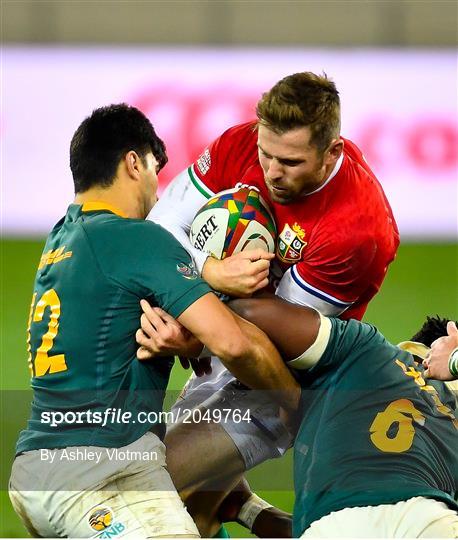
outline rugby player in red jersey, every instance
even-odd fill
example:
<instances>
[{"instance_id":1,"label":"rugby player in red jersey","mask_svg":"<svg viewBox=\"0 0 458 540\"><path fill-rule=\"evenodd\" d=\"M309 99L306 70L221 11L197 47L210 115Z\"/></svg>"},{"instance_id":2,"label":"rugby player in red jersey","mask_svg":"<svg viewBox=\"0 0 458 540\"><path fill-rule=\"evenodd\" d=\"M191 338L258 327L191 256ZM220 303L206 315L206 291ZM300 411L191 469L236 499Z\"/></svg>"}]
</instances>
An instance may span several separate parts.
<instances>
[{"instance_id":1,"label":"rugby player in red jersey","mask_svg":"<svg viewBox=\"0 0 458 540\"><path fill-rule=\"evenodd\" d=\"M270 281L278 296L294 303L313 307L326 316L361 319L370 300L378 291L399 244L399 233L389 204L378 181L355 144L340 136L340 99L334 83L326 77L304 72L285 77L261 98L257 106L257 120L230 128L211 144L194 163L169 185L149 217L169 230L193 256L201 275L214 289L231 296L247 297L267 286ZM171 427L167 435L168 465L178 489L187 493L187 504L197 524L208 520L209 503L200 495L195 503L191 495L195 486L210 485L216 477L228 490L236 483L241 473L270 458L282 455L291 444L291 437L268 396L255 395L240 386L231 374L213 357L211 373L199 378L192 376L178 404L182 408L200 407L207 410L229 407L250 411L254 421L242 425L230 417L226 422L195 426L178 423ZM239 183L257 187L270 206L277 223L278 235L275 260L271 262L268 253L249 254L243 252L219 261L193 247L188 238L189 228L198 209L215 193L233 187ZM208 436L214 441L214 450L203 460L199 458L208 448ZM214 528L200 527L208 535ZM218 498L216 492L211 495L213 504Z\"/></svg>"}]
</instances>

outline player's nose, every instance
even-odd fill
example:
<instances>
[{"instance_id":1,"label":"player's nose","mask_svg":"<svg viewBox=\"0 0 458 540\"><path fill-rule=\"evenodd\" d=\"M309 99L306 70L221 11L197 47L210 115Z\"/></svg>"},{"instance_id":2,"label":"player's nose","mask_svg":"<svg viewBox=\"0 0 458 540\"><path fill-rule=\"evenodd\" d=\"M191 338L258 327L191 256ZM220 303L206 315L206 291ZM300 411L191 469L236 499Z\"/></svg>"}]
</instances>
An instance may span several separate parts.
<instances>
[{"instance_id":1,"label":"player's nose","mask_svg":"<svg viewBox=\"0 0 458 540\"><path fill-rule=\"evenodd\" d=\"M281 165L276 159L272 159L269 164L269 167L267 171L267 177L271 179L281 179L283 175L283 169Z\"/></svg>"}]
</instances>

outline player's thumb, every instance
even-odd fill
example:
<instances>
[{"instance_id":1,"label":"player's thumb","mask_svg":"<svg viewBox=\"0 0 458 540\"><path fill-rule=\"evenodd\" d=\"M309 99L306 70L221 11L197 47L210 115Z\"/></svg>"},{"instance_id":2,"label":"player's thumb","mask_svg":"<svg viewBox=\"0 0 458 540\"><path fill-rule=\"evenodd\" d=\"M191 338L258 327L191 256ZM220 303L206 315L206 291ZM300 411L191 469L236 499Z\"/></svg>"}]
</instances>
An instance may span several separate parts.
<instances>
[{"instance_id":1,"label":"player's thumb","mask_svg":"<svg viewBox=\"0 0 458 540\"><path fill-rule=\"evenodd\" d=\"M447 333L448 335L457 339L458 339L458 329L455 322L453 321L448 321L447 326Z\"/></svg>"}]
</instances>

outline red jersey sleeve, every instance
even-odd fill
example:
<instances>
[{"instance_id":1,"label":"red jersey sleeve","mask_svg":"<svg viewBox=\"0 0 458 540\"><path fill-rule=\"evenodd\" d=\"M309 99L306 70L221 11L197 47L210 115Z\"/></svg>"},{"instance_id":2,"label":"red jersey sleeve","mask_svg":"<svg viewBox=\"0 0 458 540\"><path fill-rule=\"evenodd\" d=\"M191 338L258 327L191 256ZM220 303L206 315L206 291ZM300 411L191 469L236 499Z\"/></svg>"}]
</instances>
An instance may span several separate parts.
<instances>
[{"instance_id":1,"label":"red jersey sleeve","mask_svg":"<svg viewBox=\"0 0 458 540\"><path fill-rule=\"evenodd\" d=\"M203 189L207 189L214 193L231 188L241 181L247 169L257 163L257 143L256 122L250 122L232 127L225 132L212 143L204 151L191 167L191 172L194 181L198 182Z\"/></svg>"}]
</instances>

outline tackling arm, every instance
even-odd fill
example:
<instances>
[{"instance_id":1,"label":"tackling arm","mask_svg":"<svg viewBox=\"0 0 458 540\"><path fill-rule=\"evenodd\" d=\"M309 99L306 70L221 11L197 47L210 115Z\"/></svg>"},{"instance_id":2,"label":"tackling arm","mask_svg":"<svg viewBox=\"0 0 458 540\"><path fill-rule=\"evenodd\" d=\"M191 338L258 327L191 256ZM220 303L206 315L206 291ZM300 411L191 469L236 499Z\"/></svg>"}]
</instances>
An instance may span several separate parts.
<instances>
[{"instance_id":1,"label":"tackling arm","mask_svg":"<svg viewBox=\"0 0 458 540\"><path fill-rule=\"evenodd\" d=\"M200 298L189 307L178 317L178 321L211 350L235 376L239 380L251 388L272 391L272 398L288 411L296 411L300 395L300 387L282 360L277 351L265 334L255 326L235 315L220 302L214 294L208 293Z\"/></svg>"},{"instance_id":2,"label":"tackling arm","mask_svg":"<svg viewBox=\"0 0 458 540\"><path fill-rule=\"evenodd\" d=\"M303 306L298 306L273 295L261 298L239 299L229 302L229 307L245 319L251 322L264 331L276 346L280 354L290 367L305 369L315 364L323 353L329 340L331 327L330 320L311 308Z\"/></svg>"}]
</instances>

